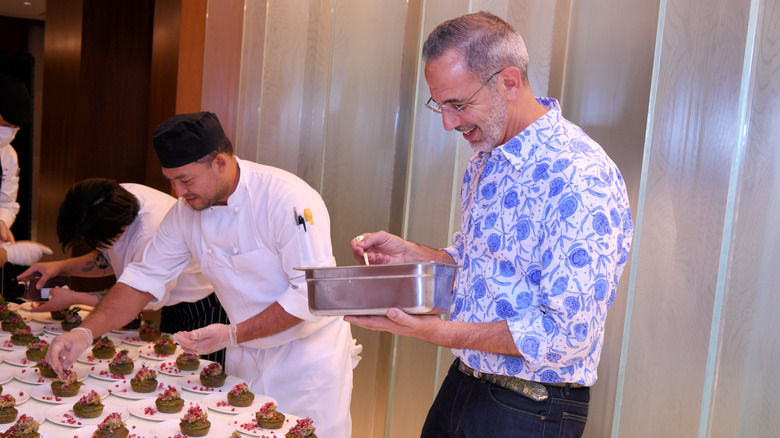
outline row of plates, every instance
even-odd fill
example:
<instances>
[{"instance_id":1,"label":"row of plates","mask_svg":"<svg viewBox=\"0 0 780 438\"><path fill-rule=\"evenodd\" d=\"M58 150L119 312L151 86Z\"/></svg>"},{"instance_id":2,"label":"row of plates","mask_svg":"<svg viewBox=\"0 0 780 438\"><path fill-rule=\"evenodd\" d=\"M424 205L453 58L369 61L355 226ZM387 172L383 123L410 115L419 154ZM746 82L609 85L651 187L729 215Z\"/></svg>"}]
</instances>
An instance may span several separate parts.
<instances>
[{"instance_id":1,"label":"row of plates","mask_svg":"<svg viewBox=\"0 0 780 438\"><path fill-rule=\"evenodd\" d=\"M220 387L215 388L202 386L198 374L177 377L171 385L166 382L162 382L156 391L149 393L138 393L131 390L129 378L117 379L106 383L99 393L104 392L106 397L110 392L120 397L131 399L154 398L158 392L163 392L167 386L173 386L179 391L184 390L200 394L226 393L238 384L245 383L242 379L234 376L227 376L224 384ZM75 402L89 390L80 391L78 396L62 398L62 401L52 400L53 395L50 386L52 380L41 376L38 369L33 367L19 368L12 373L0 371L0 385L10 382L14 378L22 382L37 385L29 392L38 400L51 403L62 403ZM76 364L73 368L77 374L79 381L84 381L88 375L106 380L103 375L98 377L98 367L88 367ZM83 390L91 385L82 385Z\"/></svg>"},{"instance_id":2,"label":"row of plates","mask_svg":"<svg viewBox=\"0 0 780 438\"><path fill-rule=\"evenodd\" d=\"M106 416L114 412L119 413L124 422L131 415L159 422L151 427L150 433L138 430L131 431L137 438L170 437L180 433L179 423L182 415L190 405L198 403L188 401L181 413L149 415L149 410L155 407L153 401L139 400L126 408L105 404L101 417L90 419L76 418L71 405L60 405L46 410L45 415L33 409L18 408L19 415L26 414L41 423L45 420L53 423L76 428L73 433L69 433L67 437L82 438L90 438L96 429ZM283 438L288 431L293 427L300 418L290 414L285 414L286 418L281 428L273 430L264 429L257 424L254 412L245 412L232 417L227 423L211 420L211 427L207 436L214 436L227 437L235 430L249 435L272 438ZM0 425L0 432L7 430L13 423Z\"/></svg>"}]
</instances>

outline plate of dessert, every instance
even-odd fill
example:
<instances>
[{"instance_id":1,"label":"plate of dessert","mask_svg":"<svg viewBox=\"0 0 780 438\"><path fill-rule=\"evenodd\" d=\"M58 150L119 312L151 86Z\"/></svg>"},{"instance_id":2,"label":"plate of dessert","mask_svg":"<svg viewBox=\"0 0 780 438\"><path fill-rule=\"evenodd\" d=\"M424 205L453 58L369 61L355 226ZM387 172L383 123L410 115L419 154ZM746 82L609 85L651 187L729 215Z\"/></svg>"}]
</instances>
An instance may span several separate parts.
<instances>
[{"instance_id":1,"label":"plate of dessert","mask_svg":"<svg viewBox=\"0 0 780 438\"><path fill-rule=\"evenodd\" d=\"M2 396L9 395L14 397L16 406L29 400L30 396L29 391L20 387L19 387L12 384L8 385L3 384L0 392Z\"/></svg>"},{"instance_id":2,"label":"plate of dessert","mask_svg":"<svg viewBox=\"0 0 780 438\"><path fill-rule=\"evenodd\" d=\"M56 376L56 374L48 365L43 367L31 366L18 369L13 372L13 377L18 380L25 383L38 385L45 384L50 384ZM76 371L77 375L77 380L83 382L89 376L85 366L81 364L75 364L69 369Z\"/></svg>"},{"instance_id":3,"label":"plate of dessert","mask_svg":"<svg viewBox=\"0 0 780 438\"><path fill-rule=\"evenodd\" d=\"M50 385L40 385L31 389L30 394L33 399L47 403L58 404L73 404L77 402L85 395L92 391L96 391L103 399L109 395L109 391L105 388L87 384L82 384L79 387L75 395L56 395L54 394Z\"/></svg>"},{"instance_id":4,"label":"plate of dessert","mask_svg":"<svg viewBox=\"0 0 780 438\"><path fill-rule=\"evenodd\" d=\"M45 324L59 324L65 317L67 310L62 311L48 312L30 312L30 316L32 320ZM80 307L80 310L77 311L79 315L82 319L86 318L91 312Z\"/></svg>"},{"instance_id":5,"label":"plate of dessert","mask_svg":"<svg viewBox=\"0 0 780 438\"><path fill-rule=\"evenodd\" d=\"M43 327L35 324L29 324L17 329L15 329L11 332L0 335L0 349L5 350L11 350L26 349L27 344L35 339L36 337L39 338L44 334ZM46 339L51 340L52 336Z\"/></svg>"},{"instance_id":6,"label":"plate of dessert","mask_svg":"<svg viewBox=\"0 0 780 438\"><path fill-rule=\"evenodd\" d=\"M90 426L79 428L68 434L68 438L92 438L100 425L96 426ZM155 436L150 432L135 428L137 426L130 426L125 428L129 429L128 434L126 438L155 438Z\"/></svg>"},{"instance_id":7,"label":"plate of dessert","mask_svg":"<svg viewBox=\"0 0 780 438\"><path fill-rule=\"evenodd\" d=\"M175 360L166 360L158 364L155 368L161 373L174 376L193 375L198 375L204 368L213 363L212 361L201 359L198 355L189 353L182 353L177 356Z\"/></svg>"},{"instance_id":8,"label":"plate of dessert","mask_svg":"<svg viewBox=\"0 0 780 438\"><path fill-rule=\"evenodd\" d=\"M219 412L229 414L237 414L257 411L264 405L270 402L277 405L276 400L268 396L255 394L251 393L244 382L232 388L227 392L213 393L207 395L202 398L201 403L210 409Z\"/></svg>"},{"instance_id":9,"label":"plate of dessert","mask_svg":"<svg viewBox=\"0 0 780 438\"><path fill-rule=\"evenodd\" d=\"M180 410L177 411L173 408L166 407L165 402L170 402L170 400L163 400L158 402L158 398L149 398L137 400L128 405L127 408L131 415L141 418L153 421L158 421L179 420L188 409L193 406L200 406L201 411L207 409L201 404L195 401L179 399L183 401L176 407Z\"/></svg>"},{"instance_id":10,"label":"plate of dessert","mask_svg":"<svg viewBox=\"0 0 780 438\"><path fill-rule=\"evenodd\" d=\"M198 405L190 406L186 411L183 410L175 420L164 421L152 426L151 431L157 438L173 438L179 435L193 436L218 437L230 437L234 431L232 427L224 423L210 420L208 418L207 410L205 410Z\"/></svg>"},{"instance_id":11,"label":"plate of dessert","mask_svg":"<svg viewBox=\"0 0 780 438\"><path fill-rule=\"evenodd\" d=\"M228 421L229 425L239 432L255 436L271 438L285 438L285 435L299 423L299 420L305 421L310 419L302 419L294 415L281 413L275 410L276 406L274 405L269 407L263 412L260 411L248 413L244 413L237 415Z\"/></svg>"},{"instance_id":12,"label":"plate of dessert","mask_svg":"<svg viewBox=\"0 0 780 438\"><path fill-rule=\"evenodd\" d=\"M0 423L0 433L7 431L11 427L19 421L22 416L26 416L32 419L38 423L42 423L45 419L44 414L34 409L17 407L17 413L15 419L7 423Z\"/></svg>"},{"instance_id":13,"label":"plate of dessert","mask_svg":"<svg viewBox=\"0 0 780 438\"><path fill-rule=\"evenodd\" d=\"M103 346L97 350L95 346L84 351L77 359L78 362L86 364L110 363L117 352L126 351L129 358L134 361L139 358L139 352L135 349L126 349L114 347L109 347L108 344L100 344ZM98 354L98 352L102 352L105 354Z\"/></svg>"},{"instance_id":14,"label":"plate of dessert","mask_svg":"<svg viewBox=\"0 0 780 438\"><path fill-rule=\"evenodd\" d=\"M237 377L225 374L221 365L217 362L213 362L201 370L199 374L195 375L183 376L177 379L176 383L184 389L194 392L205 393L225 392L229 391L235 386L245 382L241 379Z\"/></svg>"},{"instance_id":15,"label":"plate of dessert","mask_svg":"<svg viewBox=\"0 0 780 438\"><path fill-rule=\"evenodd\" d=\"M53 423L71 427L81 427L91 425L97 425L102 422L105 417L110 414L115 412L120 414L122 420L126 420L130 417L128 411L123 407L107 404L102 404L102 412L95 417L91 418L87 418L80 416L75 412L74 405L64 404L60 404L46 410L46 414L45 418Z\"/></svg>"},{"instance_id":16,"label":"plate of dessert","mask_svg":"<svg viewBox=\"0 0 780 438\"><path fill-rule=\"evenodd\" d=\"M167 360L178 356L183 353L183 349L174 342L171 336L167 334L163 334L159 340L153 343L141 347L138 354L142 357L155 360Z\"/></svg>"}]
</instances>

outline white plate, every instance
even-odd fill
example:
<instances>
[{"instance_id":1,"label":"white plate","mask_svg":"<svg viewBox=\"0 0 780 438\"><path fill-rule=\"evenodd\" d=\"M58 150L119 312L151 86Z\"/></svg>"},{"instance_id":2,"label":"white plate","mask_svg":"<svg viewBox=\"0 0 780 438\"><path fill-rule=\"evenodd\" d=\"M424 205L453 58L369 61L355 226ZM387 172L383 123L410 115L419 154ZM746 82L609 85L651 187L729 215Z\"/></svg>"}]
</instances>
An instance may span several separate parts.
<instances>
[{"instance_id":1,"label":"white plate","mask_svg":"<svg viewBox=\"0 0 780 438\"><path fill-rule=\"evenodd\" d=\"M78 357L77 361L81 363L90 365L94 364L103 363L108 363L113 359L98 359L92 356L92 349L91 347L86 350ZM139 352L135 349L128 349L128 357L134 361L139 358ZM117 353L125 348L116 348Z\"/></svg>"},{"instance_id":2,"label":"white plate","mask_svg":"<svg viewBox=\"0 0 780 438\"><path fill-rule=\"evenodd\" d=\"M50 385L42 385L35 387L30 390L30 394L33 399L47 403L60 404L73 404L79 401L84 395L88 394L91 390L95 390L101 397L101 399L108 397L109 393L107 389L92 385L87 384L80 387L76 396L68 397L55 397L52 393Z\"/></svg>"},{"instance_id":3,"label":"white plate","mask_svg":"<svg viewBox=\"0 0 780 438\"><path fill-rule=\"evenodd\" d=\"M4 352L2 355L2 359L3 361L12 365L25 367L35 365L36 361L29 361L26 357L26 352L19 350L17 351Z\"/></svg>"},{"instance_id":4,"label":"white plate","mask_svg":"<svg viewBox=\"0 0 780 438\"><path fill-rule=\"evenodd\" d=\"M49 384L49 386L53 379L41 376L38 367L27 367L25 368L17 369L12 376L22 382L36 385ZM74 364L70 369L76 371L78 381L83 382L88 376L88 372L86 366L81 364Z\"/></svg>"},{"instance_id":5,"label":"white plate","mask_svg":"<svg viewBox=\"0 0 780 438\"><path fill-rule=\"evenodd\" d=\"M172 438L176 435L181 433L179 425L180 420L170 420L166 421L160 422L151 427L151 432L158 438ZM224 423L211 420L211 426L208 434L204 437L211 438L223 438L230 437L234 429L230 426Z\"/></svg>"},{"instance_id":6,"label":"white plate","mask_svg":"<svg viewBox=\"0 0 780 438\"><path fill-rule=\"evenodd\" d=\"M60 323L53 323L49 324L45 324L42 329L46 332L54 335L58 335L66 333L66 331L62 328Z\"/></svg>"},{"instance_id":7,"label":"white plate","mask_svg":"<svg viewBox=\"0 0 780 438\"><path fill-rule=\"evenodd\" d=\"M104 403L104 407L100 416L95 418L80 418L75 415L73 410L73 406L68 404L62 404L46 409L46 420L56 424L72 427L82 427L88 425L99 425L107 415L115 412L119 413L124 422L129 418L129 413L125 408Z\"/></svg>"},{"instance_id":8,"label":"white plate","mask_svg":"<svg viewBox=\"0 0 780 438\"><path fill-rule=\"evenodd\" d=\"M52 382L50 378L42 377L39 372L38 368L30 367L24 367L26 368L21 368L15 371L14 372L13 376L18 380L25 383L39 385Z\"/></svg>"},{"instance_id":9,"label":"white plate","mask_svg":"<svg viewBox=\"0 0 780 438\"><path fill-rule=\"evenodd\" d=\"M138 329L125 329L119 328L121 329L116 329L110 331L121 336L137 336L138 334Z\"/></svg>"},{"instance_id":10,"label":"white plate","mask_svg":"<svg viewBox=\"0 0 780 438\"><path fill-rule=\"evenodd\" d=\"M6 334L4 335L0 335L0 350L4 350L13 351L21 350L26 351L27 347L26 345L22 346L14 345L11 340L11 335ZM46 340L49 344L54 338L54 336L44 333L42 326L34 326L40 329L39 333L32 333L41 339ZM33 328L33 325L29 326Z\"/></svg>"},{"instance_id":11,"label":"white plate","mask_svg":"<svg viewBox=\"0 0 780 438\"><path fill-rule=\"evenodd\" d=\"M162 413L157 411L155 402L156 397L153 399L143 399L137 400L127 405L128 411L134 416L153 421L160 421L175 420L179 421L189 408L196 405L200 406L201 410L205 411L206 409L203 405L194 401L184 400L184 405L181 412L173 413Z\"/></svg>"},{"instance_id":12,"label":"white plate","mask_svg":"<svg viewBox=\"0 0 780 438\"><path fill-rule=\"evenodd\" d=\"M14 397L16 401L16 405L21 404L29 400L30 396L29 391L25 389L15 385L11 384L12 385L3 385L2 395L10 395Z\"/></svg>"},{"instance_id":13,"label":"white plate","mask_svg":"<svg viewBox=\"0 0 780 438\"><path fill-rule=\"evenodd\" d=\"M155 370L163 374L174 376L195 375L199 375L200 371L207 366L213 362L208 360L200 359L200 361L198 369L193 371L183 371L179 369L175 362L175 357L174 360L163 361L155 366Z\"/></svg>"},{"instance_id":14,"label":"white plate","mask_svg":"<svg viewBox=\"0 0 780 438\"><path fill-rule=\"evenodd\" d=\"M198 375L193 375L191 376L182 376L175 380L176 384L189 391L206 394L211 393L228 392L236 385L242 383L246 383L245 381L235 376L228 375L224 384L220 387L208 387L202 386Z\"/></svg>"},{"instance_id":15,"label":"white plate","mask_svg":"<svg viewBox=\"0 0 780 438\"><path fill-rule=\"evenodd\" d=\"M26 351L17 350L19 351L15 351L3 352L2 357L3 361L9 364L16 366L26 367L35 365L38 361L31 361L26 358Z\"/></svg>"},{"instance_id":16,"label":"white plate","mask_svg":"<svg viewBox=\"0 0 780 438\"><path fill-rule=\"evenodd\" d=\"M97 363L99 364L89 365L88 368L88 374L93 377L101 380L112 381L122 381L132 377L132 373L127 375L119 375L111 374L107 363Z\"/></svg>"},{"instance_id":17,"label":"white plate","mask_svg":"<svg viewBox=\"0 0 780 438\"><path fill-rule=\"evenodd\" d=\"M4 384L11 381L13 379L13 375L11 372L5 371L1 371L0 369L0 384Z\"/></svg>"},{"instance_id":18,"label":"white plate","mask_svg":"<svg viewBox=\"0 0 780 438\"><path fill-rule=\"evenodd\" d=\"M51 312L34 312L30 311L29 314L33 321L37 321L44 324L59 324L62 320L56 320L51 317ZM77 313L84 319L92 312L85 310L83 308Z\"/></svg>"},{"instance_id":19,"label":"white plate","mask_svg":"<svg viewBox=\"0 0 780 438\"><path fill-rule=\"evenodd\" d=\"M251 406L243 407L239 407L230 405L227 400L227 393L213 393L205 396L201 399L201 404L214 411L229 414L253 413L258 411L265 403L272 402L277 405L279 404L276 400L268 396L255 394L255 397Z\"/></svg>"},{"instance_id":20,"label":"white plate","mask_svg":"<svg viewBox=\"0 0 780 438\"><path fill-rule=\"evenodd\" d=\"M175 359L179 354L183 353L183 349L177 345L176 351L172 355L164 354L159 354L154 351L154 345L155 344L151 343L140 348L139 353L140 356L146 358L154 360L162 361L164 360Z\"/></svg>"},{"instance_id":21,"label":"white plate","mask_svg":"<svg viewBox=\"0 0 780 438\"><path fill-rule=\"evenodd\" d=\"M46 419L43 413L37 410L30 408L25 408L17 407L18 414L17 419L13 421L15 422L0 424L0 432L4 432L14 425L18 419L23 413L31 417L40 424ZM43 434L40 436L43 437Z\"/></svg>"},{"instance_id":22,"label":"white plate","mask_svg":"<svg viewBox=\"0 0 780 438\"><path fill-rule=\"evenodd\" d=\"M24 304L27 304L27 302L26 302L21 305L16 303L10 302L6 304L8 305L7 306L8 310L14 311L18 311L20 308L24 308Z\"/></svg>"},{"instance_id":23,"label":"white plate","mask_svg":"<svg viewBox=\"0 0 780 438\"><path fill-rule=\"evenodd\" d=\"M255 413L242 413L228 420L228 424L233 428L241 433L269 438L284 438L286 433L295 426L300 417L289 414L283 413L286 418L281 428L277 429L264 429L257 424Z\"/></svg>"},{"instance_id":24,"label":"white plate","mask_svg":"<svg viewBox=\"0 0 780 438\"><path fill-rule=\"evenodd\" d=\"M96 426L87 426L75 430L71 433L67 434L67 438L91 438L93 434L96 430ZM128 438L155 438L153 434L149 432L142 430L136 430L134 426L126 426L129 430Z\"/></svg>"},{"instance_id":25,"label":"white plate","mask_svg":"<svg viewBox=\"0 0 780 438\"><path fill-rule=\"evenodd\" d=\"M158 380L158 386L155 391L147 393L140 393L132 390L129 377L127 380L113 382L108 384L107 387L111 394L124 398L137 400L144 399L155 399L158 393L163 392L167 389L168 386L172 386L181 393L181 388L177 385L172 385L166 382L162 382Z\"/></svg>"},{"instance_id":26,"label":"white plate","mask_svg":"<svg viewBox=\"0 0 780 438\"><path fill-rule=\"evenodd\" d=\"M142 347L152 344L152 343L147 341L141 340L138 335L138 331L137 330L124 334L120 334L119 337L121 338L122 342L131 345L135 346Z\"/></svg>"}]
</instances>

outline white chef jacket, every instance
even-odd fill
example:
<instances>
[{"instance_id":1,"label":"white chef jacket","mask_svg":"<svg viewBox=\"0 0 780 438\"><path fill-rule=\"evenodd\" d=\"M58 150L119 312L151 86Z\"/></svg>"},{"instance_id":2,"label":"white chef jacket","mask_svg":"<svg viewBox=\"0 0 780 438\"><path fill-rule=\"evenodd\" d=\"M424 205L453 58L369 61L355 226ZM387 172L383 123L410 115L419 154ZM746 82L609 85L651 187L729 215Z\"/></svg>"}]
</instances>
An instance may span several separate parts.
<instances>
[{"instance_id":1,"label":"white chef jacket","mask_svg":"<svg viewBox=\"0 0 780 438\"><path fill-rule=\"evenodd\" d=\"M309 335L333 321L335 317L317 318L308 309L308 295L304 273L294 267L335 266L330 239L330 224L327 210L319 194L301 179L286 171L237 158L240 171L238 187L229 197L226 205L213 206L201 211L192 210L181 198L168 213L144 255L143 262L129 265L118 280L136 289L150 293L158 300L163 299L165 283L175 278L191 259L196 261L209 279L218 285L220 272L208 272L209 260L218 256L233 257L233 263L241 269L251 270L254 276L260 275L262 279L246 287L241 297L226 296L226 291L217 289L216 293L231 322L239 323L261 312L276 301L290 314L305 321L278 334L244 342L240 346L251 348L272 348ZM313 224L299 225L294 212L302 217L307 208L312 214ZM251 256L242 260L243 253Z\"/></svg>"},{"instance_id":2,"label":"white chef jacket","mask_svg":"<svg viewBox=\"0 0 780 438\"><path fill-rule=\"evenodd\" d=\"M17 153L11 145L7 144L0 147L0 162L2 165L2 182L0 185L0 221L4 222L9 228L12 226L20 209L17 198L19 183L19 170Z\"/></svg>"},{"instance_id":3,"label":"white chef jacket","mask_svg":"<svg viewBox=\"0 0 780 438\"><path fill-rule=\"evenodd\" d=\"M350 403L352 386L352 349L350 327L343 319L334 317L316 318L309 312L305 276L294 267L335 266L330 240L330 224L327 210L319 194L298 177L283 170L238 159L240 173L236 190L228 197L227 205L213 206L201 211L193 211L182 198L168 213L145 252L142 263L134 263L126 268L119 281L160 298L164 291L162 285L176 276L187 261L195 259L215 287L217 295L231 322L239 323L260 313L276 301L289 313L304 321L280 333L240 343L240 348L228 348L226 356L226 372L246 380L251 390L278 399L280 411L313 418L320 436L338 438L351 437ZM299 225L298 216L306 217L308 208L312 221Z\"/></svg>"},{"instance_id":4,"label":"white chef jacket","mask_svg":"<svg viewBox=\"0 0 780 438\"><path fill-rule=\"evenodd\" d=\"M103 251L109 262L117 279L121 276L126 266L131 263L142 259L144 250L153 237L163 219L172 206L176 203L176 199L167 194L143 185L130 183L125 183L120 185L139 200L140 207L137 217L125 230L118 240L109 248ZM181 275L165 284L165 294L162 300L157 300L146 307L154 310L182 302L196 302L213 293L213 287L203 275L195 262L191 261L186 266Z\"/></svg>"}]
</instances>

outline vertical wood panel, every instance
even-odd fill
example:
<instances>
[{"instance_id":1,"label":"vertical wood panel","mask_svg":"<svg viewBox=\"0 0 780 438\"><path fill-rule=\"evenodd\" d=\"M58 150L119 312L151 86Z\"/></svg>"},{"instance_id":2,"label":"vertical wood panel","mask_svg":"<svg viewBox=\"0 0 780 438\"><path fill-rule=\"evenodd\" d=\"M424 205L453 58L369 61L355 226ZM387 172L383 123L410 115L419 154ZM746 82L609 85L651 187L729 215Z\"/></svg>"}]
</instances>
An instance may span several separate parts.
<instances>
[{"instance_id":1,"label":"vertical wood panel","mask_svg":"<svg viewBox=\"0 0 780 438\"><path fill-rule=\"evenodd\" d=\"M634 256L641 261L636 270L635 289L623 393L618 434L622 436L697 436L701 404L723 229L729 172L738 132L738 102L749 2L671 0L666 3L655 107L651 129L652 140L648 152L647 192L642 209L642 227ZM583 81L595 80L585 75Z\"/></svg>"},{"instance_id":2,"label":"vertical wood panel","mask_svg":"<svg viewBox=\"0 0 780 438\"><path fill-rule=\"evenodd\" d=\"M156 0L155 4L152 43L152 55L150 77L149 121L146 131L146 173L145 184L167 193L172 191L170 184L161 173L161 168L152 144L153 130L161 123L177 113L177 86L178 62L181 57L179 49L180 35L182 27L182 0Z\"/></svg>"},{"instance_id":3,"label":"vertical wood panel","mask_svg":"<svg viewBox=\"0 0 780 438\"><path fill-rule=\"evenodd\" d=\"M60 258L65 256L59 248L54 222L59 205L69 185L75 180L77 158L79 145L83 144L84 133L76 127L79 121L78 107L74 107L74 102L78 102L80 91L78 87L80 72L82 19L82 9L83 5L81 0L64 0L48 4L46 29L44 40L44 68L43 107L41 143L40 180L38 187L38 229L37 233L39 241L51 247L55 253L53 257Z\"/></svg>"},{"instance_id":4,"label":"vertical wood panel","mask_svg":"<svg viewBox=\"0 0 780 438\"><path fill-rule=\"evenodd\" d=\"M713 400L706 429L708 437L751 437L774 436L780 428L780 398L774 389L780 384L780 376L772 365L780 361L780 320L776 317L780 309L780 295L776 290L776 261L780 255L777 243L780 239L780 231L776 219L780 214L780 149L776 146L780 134L780 47L780 3L776 0L758 1L755 46L747 45L746 52L754 54L750 72L746 72L751 89L746 91L748 129L745 133L747 141L738 192L728 280L724 302Z\"/></svg>"},{"instance_id":5,"label":"vertical wood panel","mask_svg":"<svg viewBox=\"0 0 780 438\"><path fill-rule=\"evenodd\" d=\"M204 60L203 64L202 97L201 110L214 112L219 118L228 138L235 142L238 116L239 90L244 11L244 0L221 0L208 2ZM198 15L199 7L191 10L193 14ZM193 81L191 87L199 86L199 81ZM189 73L186 71L180 71L180 75ZM194 62L197 58L197 54L193 53Z\"/></svg>"}]
</instances>

